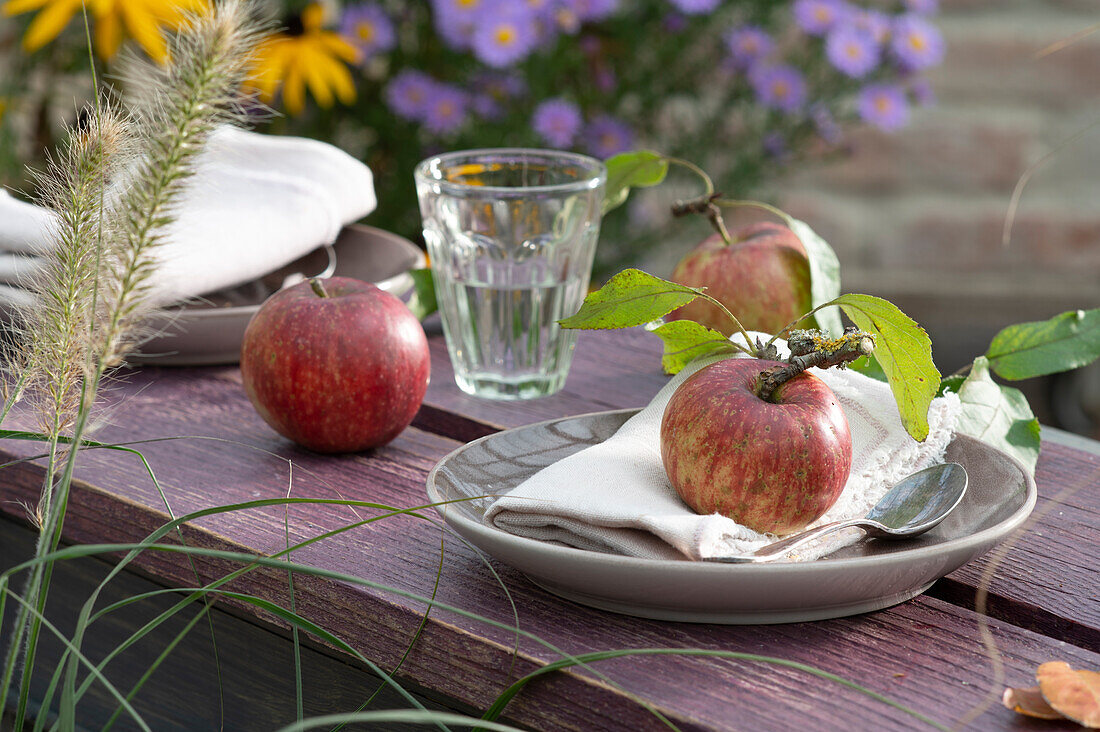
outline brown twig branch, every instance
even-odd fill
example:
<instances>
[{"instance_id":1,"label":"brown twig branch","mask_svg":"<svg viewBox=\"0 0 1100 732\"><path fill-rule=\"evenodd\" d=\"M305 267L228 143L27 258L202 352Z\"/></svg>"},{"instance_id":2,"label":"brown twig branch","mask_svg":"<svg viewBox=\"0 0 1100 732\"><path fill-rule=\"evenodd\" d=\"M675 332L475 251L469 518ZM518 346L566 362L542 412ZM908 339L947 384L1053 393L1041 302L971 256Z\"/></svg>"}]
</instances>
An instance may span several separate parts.
<instances>
[{"instance_id":1,"label":"brown twig branch","mask_svg":"<svg viewBox=\"0 0 1100 732\"><path fill-rule=\"evenodd\" d=\"M733 243L721 214L721 207L715 202L722 197L720 192L715 192L700 197L684 200L679 200L673 203L671 209L673 217L680 217L695 214L706 215L723 240L727 245Z\"/></svg>"},{"instance_id":2,"label":"brown twig branch","mask_svg":"<svg viewBox=\"0 0 1100 732\"><path fill-rule=\"evenodd\" d=\"M811 367L827 368L832 366L843 367L858 358L873 352L875 341L873 334L854 328L847 328L840 338L830 338L816 330L793 330L788 339L791 355L785 365L773 367L761 372L756 393L764 400L768 401L779 386Z\"/></svg>"}]
</instances>

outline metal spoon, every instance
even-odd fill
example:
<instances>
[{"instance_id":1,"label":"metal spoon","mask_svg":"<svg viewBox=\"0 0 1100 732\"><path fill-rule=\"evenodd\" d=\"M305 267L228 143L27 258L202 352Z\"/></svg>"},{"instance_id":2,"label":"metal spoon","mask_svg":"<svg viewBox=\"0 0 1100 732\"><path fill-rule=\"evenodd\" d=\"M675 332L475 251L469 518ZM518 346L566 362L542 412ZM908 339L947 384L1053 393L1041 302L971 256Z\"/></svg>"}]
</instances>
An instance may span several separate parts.
<instances>
[{"instance_id":1,"label":"metal spoon","mask_svg":"<svg viewBox=\"0 0 1100 732\"><path fill-rule=\"evenodd\" d=\"M714 558L710 561L733 563L754 563L771 561L783 557L793 549L815 539L845 528L858 527L864 530L867 537L897 539L912 537L925 532L936 526L959 504L967 489L968 477L964 467L955 462L933 466L909 475L890 489L865 517L833 522L791 536L768 545L749 555Z\"/></svg>"}]
</instances>

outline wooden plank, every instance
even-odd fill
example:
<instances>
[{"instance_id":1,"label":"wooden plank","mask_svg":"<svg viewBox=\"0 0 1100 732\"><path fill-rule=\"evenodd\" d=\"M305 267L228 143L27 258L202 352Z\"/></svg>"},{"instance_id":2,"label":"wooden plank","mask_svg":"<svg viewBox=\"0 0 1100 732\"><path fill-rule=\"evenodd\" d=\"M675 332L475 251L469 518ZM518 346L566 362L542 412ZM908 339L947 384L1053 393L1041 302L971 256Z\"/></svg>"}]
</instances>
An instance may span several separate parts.
<instances>
[{"instance_id":1,"label":"wooden plank","mask_svg":"<svg viewBox=\"0 0 1100 732\"><path fill-rule=\"evenodd\" d=\"M547 595L510 569L499 568L521 613L521 626L573 654L622 647L706 648L768 655L824 668L915 708L944 723L953 722L982 700L991 664L982 648L974 618L936 600L919 599L892 610L853 618L792 626L727 627L686 625L634 619L572 605ZM657 729L656 721L626 696L626 691L644 697L685 729L721 729L733 718L767 729L781 728L796 719L814 718L816 729L845 729L855 708L882 727L898 729L924 728L895 710L798 671L754 663L682 657L654 657L606 662L598 665L625 693L581 673L562 673L536 683L514 702L509 718L542 729ZM555 654L524 639L513 667L509 638L470 621L437 611L402 675L440 695L484 706L513 678L555 658ZM297 609L356 645L371 658L390 661L412 633L407 604L343 587L319 587L299 580ZM442 600L501 620L508 618L502 592L480 561L462 547L452 545L443 577ZM1023 684L1039 663L1053 656L1095 668L1099 656L993 621L993 633L1009 671L1009 683ZM993 706L980 719L980 728L1028 729L1006 710ZM278 585L248 582L240 589L272 595L282 594ZM424 562L403 562L403 571L424 571ZM186 572L168 579L186 582Z\"/></svg>"},{"instance_id":2,"label":"wooden plank","mask_svg":"<svg viewBox=\"0 0 1100 732\"><path fill-rule=\"evenodd\" d=\"M537 589L516 572L494 563L512 594L523 627L573 654L612 648L657 646L710 648L768 654L822 666L949 723L983 698L988 671L974 615L932 598L920 598L896 609L854 618L793 626L723 627L639 620L573 605ZM244 400L235 370L146 371L134 373L116 394L111 423L99 437L113 439L194 433L238 441L174 440L144 447L177 511L285 493L289 481L281 456L295 460L294 495L345 496L403 505L422 503L424 475L433 462L457 443L413 429L384 449L360 456L322 457L300 451L271 434ZM919 728L910 718L841 687L819 683L799 672L721 660L664 657L613 661L602 665L626 690L648 699L685 729L722 728L732 719L769 730L809 717L823 729L848 728L853 709L872 708L875 721L891 728ZM400 516L296 553L295 559L428 595L443 564L438 599L502 622L511 622L511 608L489 569L473 552L450 537L441 563L439 527ZM555 659L554 653L525 639L515 660L509 632L436 610L401 677L442 696L483 708L516 676ZM298 577L296 605L301 612L350 641L385 667L393 666L412 637L425 606L384 591ZM78 542L139 538L164 520L159 500L135 460L97 450L85 454L79 473L86 482L75 492L67 534ZM542 729L643 729L656 727L653 717L622 692L579 671L538 681L510 707L510 719ZM285 542L281 508L202 520L188 535L189 542L273 552ZM1025 683L1037 664L1054 656L1096 668L1098 655L994 620L993 633L1001 643L1011 683ZM290 510L292 539L315 535L351 521L348 509ZM10 501L32 500L41 474L28 465L9 469L3 489L3 511L19 514ZM141 566L167 583L186 586L194 582L185 563L151 555ZM234 587L285 601L286 578L278 572L253 573ZM984 727L1010 728L1021 723L1006 710L990 708L981 719ZM203 574L220 570L218 563L201 563Z\"/></svg>"}]
</instances>

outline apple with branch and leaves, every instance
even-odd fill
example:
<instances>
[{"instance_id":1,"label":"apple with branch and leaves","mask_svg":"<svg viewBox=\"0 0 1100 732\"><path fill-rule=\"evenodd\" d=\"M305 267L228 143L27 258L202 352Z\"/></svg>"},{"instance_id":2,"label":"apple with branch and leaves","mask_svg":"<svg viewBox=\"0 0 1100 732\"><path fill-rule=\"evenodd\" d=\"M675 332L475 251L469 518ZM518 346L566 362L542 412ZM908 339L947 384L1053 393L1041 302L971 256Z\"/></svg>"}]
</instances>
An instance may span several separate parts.
<instances>
[{"instance_id":1,"label":"apple with branch and leaves","mask_svg":"<svg viewBox=\"0 0 1100 732\"><path fill-rule=\"evenodd\" d=\"M638 270L624 270L588 296L576 314L559 322L565 328L600 329L644 326L664 341L663 367L674 374L698 356L740 353L752 357L710 365L685 381L669 403L662 426L662 456L671 481L689 505L699 511L719 511L752 528L779 533L796 530L821 514L835 501L848 473L834 457L851 449L846 427L832 413L832 392L802 385L815 379L804 371L809 367L847 366L889 383L905 430L918 442L928 436L927 412L933 398L948 389L958 392L963 409L956 429L1012 454L1034 474L1040 444L1038 423L1021 392L993 381L991 372L1011 381L1082 367L1100 356L1100 309L1067 312L1046 321L1009 326L995 337L986 352L958 372L942 379L932 360L931 340L923 329L889 301L866 294L840 294L839 264L831 247L806 224L765 203L721 200L703 173L707 191L695 200L675 203L674 212L696 212L710 216L722 237L721 205L757 206L779 217L804 245L809 272L809 311L779 328L769 342L754 342L728 307L702 288L670 282ZM664 180L670 164L680 164L702 173L695 165L643 150L609 158L605 213L624 202L631 188L657 185ZM669 315L698 298L725 314L743 342L732 341L720 330L690 319L668 319ZM776 362L775 337L787 336L792 353L786 361ZM778 447L775 438L778 423L789 433ZM801 399L809 402L808 412L800 413L793 405ZM844 329L840 312L855 325ZM757 474L769 474L770 481L753 480ZM801 324L817 326L796 331ZM721 475L721 490L713 487Z\"/></svg>"},{"instance_id":2,"label":"apple with branch and leaves","mask_svg":"<svg viewBox=\"0 0 1100 732\"><path fill-rule=\"evenodd\" d=\"M799 530L824 513L838 498L848 476L852 455L847 422L830 389L805 369L846 365L882 348L879 361L897 401L904 426L916 440L928 434L927 411L941 381L931 359L931 344L926 332L891 303L869 295L849 294L840 296L803 315L806 320L827 306L839 306L856 325L836 337L790 324L766 342L753 339L723 305L700 289L673 283L633 268L613 276L606 285L588 296L576 314L561 321L564 328L601 329L645 326L665 342L663 365L672 374L703 355L739 354L748 358L719 361L696 372L677 389L666 408L661 427L661 455L671 483L688 506L699 512L719 512L757 531L781 534ZM663 321L664 316L700 297L724 311L741 338L732 341L713 329L690 320ZM774 340L787 336L790 355L781 361Z\"/></svg>"}]
</instances>

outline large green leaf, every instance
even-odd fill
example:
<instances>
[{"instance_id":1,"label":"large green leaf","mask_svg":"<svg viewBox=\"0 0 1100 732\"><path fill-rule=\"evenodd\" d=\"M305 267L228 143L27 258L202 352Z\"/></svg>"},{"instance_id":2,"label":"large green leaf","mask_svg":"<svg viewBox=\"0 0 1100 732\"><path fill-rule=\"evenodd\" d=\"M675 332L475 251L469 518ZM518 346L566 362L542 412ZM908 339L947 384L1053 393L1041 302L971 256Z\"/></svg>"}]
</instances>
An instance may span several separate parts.
<instances>
[{"instance_id":1,"label":"large green leaf","mask_svg":"<svg viewBox=\"0 0 1100 732\"><path fill-rule=\"evenodd\" d=\"M602 207L602 215L607 213L625 202L631 189L635 187L648 187L660 184L666 177L669 166L668 159L656 152L644 150L620 153L606 160L607 174L604 199Z\"/></svg>"},{"instance_id":2,"label":"large green leaf","mask_svg":"<svg viewBox=\"0 0 1100 732\"><path fill-rule=\"evenodd\" d=\"M677 373L692 360L704 355L722 353L734 353L738 350L722 333L690 320L676 320L668 322L659 321L647 325L647 329L660 337L665 345L662 357L662 365L666 373L671 374Z\"/></svg>"},{"instance_id":3,"label":"large green leaf","mask_svg":"<svg viewBox=\"0 0 1100 732\"><path fill-rule=\"evenodd\" d=\"M613 276L603 287L587 296L576 314L559 321L561 327L576 329L612 329L632 327L645 324L655 320L690 302L702 294L702 290L667 281L638 269L627 269Z\"/></svg>"},{"instance_id":4,"label":"large green leaf","mask_svg":"<svg viewBox=\"0 0 1100 732\"><path fill-rule=\"evenodd\" d=\"M408 274L412 277L414 287L412 295L407 304L408 307L417 318L422 321L438 309L434 285L430 268L409 270Z\"/></svg>"},{"instance_id":5,"label":"large green leaf","mask_svg":"<svg viewBox=\"0 0 1100 732\"><path fill-rule=\"evenodd\" d=\"M831 302L839 306L859 329L873 333L876 337L875 356L884 373L896 400L903 425L909 434L919 441L923 441L928 435L927 411L940 385L940 375L932 360L930 338L922 328L893 304L883 299L863 294L845 294Z\"/></svg>"},{"instance_id":6,"label":"large green leaf","mask_svg":"<svg viewBox=\"0 0 1100 732\"><path fill-rule=\"evenodd\" d=\"M990 374L990 363L985 357L979 356L974 361L972 368L958 392L963 406L957 426L958 431L981 440L1016 457L1034 474L1040 448L1040 427L1031 410L1025 397L1019 390L995 383Z\"/></svg>"},{"instance_id":7,"label":"large green leaf","mask_svg":"<svg viewBox=\"0 0 1100 732\"><path fill-rule=\"evenodd\" d=\"M838 297L841 291L839 261L833 249L807 223L784 214L784 218L788 227L798 236L807 252L811 279L811 305L815 308ZM839 335L843 328L839 313L835 309L828 308L814 313L819 328L834 335Z\"/></svg>"},{"instance_id":8,"label":"large green leaf","mask_svg":"<svg viewBox=\"0 0 1100 732\"><path fill-rule=\"evenodd\" d=\"M1100 357L1100 308L1087 311L1068 311L1045 321L1023 323L1006 327L994 337L985 355L993 372L1005 379L1018 380L1074 369L1085 365Z\"/></svg>"}]
</instances>

